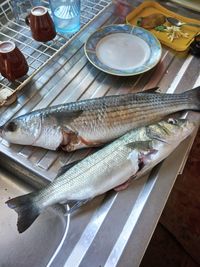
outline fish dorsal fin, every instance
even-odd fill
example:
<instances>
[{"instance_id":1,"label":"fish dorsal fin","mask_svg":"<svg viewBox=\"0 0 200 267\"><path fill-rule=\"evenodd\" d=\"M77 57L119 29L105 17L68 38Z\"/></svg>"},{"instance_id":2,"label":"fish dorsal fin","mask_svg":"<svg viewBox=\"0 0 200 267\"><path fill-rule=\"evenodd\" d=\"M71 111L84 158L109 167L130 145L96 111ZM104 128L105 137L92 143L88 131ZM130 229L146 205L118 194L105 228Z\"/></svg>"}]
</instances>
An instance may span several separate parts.
<instances>
[{"instance_id":1,"label":"fish dorsal fin","mask_svg":"<svg viewBox=\"0 0 200 267\"><path fill-rule=\"evenodd\" d=\"M142 150L143 151L147 151L152 149L152 144L151 140L147 140L145 141L141 141L131 142L126 145L128 147L132 149Z\"/></svg>"},{"instance_id":2,"label":"fish dorsal fin","mask_svg":"<svg viewBox=\"0 0 200 267\"><path fill-rule=\"evenodd\" d=\"M160 87L153 87L155 88L151 88L144 90L146 91L142 91L142 93L160 93L159 88Z\"/></svg>"},{"instance_id":3,"label":"fish dorsal fin","mask_svg":"<svg viewBox=\"0 0 200 267\"><path fill-rule=\"evenodd\" d=\"M56 177L54 178L56 179L66 172L82 160L77 160L75 161L74 161L68 164L61 167L58 172Z\"/></svg>"}]
</instances>

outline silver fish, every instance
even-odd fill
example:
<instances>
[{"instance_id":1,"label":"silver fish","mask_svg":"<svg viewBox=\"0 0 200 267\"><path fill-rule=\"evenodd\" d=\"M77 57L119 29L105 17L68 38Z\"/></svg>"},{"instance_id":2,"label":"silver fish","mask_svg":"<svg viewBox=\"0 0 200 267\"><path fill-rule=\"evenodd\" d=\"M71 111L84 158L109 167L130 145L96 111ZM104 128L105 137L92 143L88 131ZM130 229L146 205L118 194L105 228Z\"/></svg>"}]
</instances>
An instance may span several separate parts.
<instances>
[{"instance_id":1,"label":"silver fish","mask_svg":"<svg viewBox=\"0 0 200 267\"><path fill-rule=\"evenodd\" d=\"M6 201L7 205L18 213L18 230L20 233L26 230L46 207L59 203L66 203L70 201L77 201L77 207L86 201L115 188L119 189L132 177L136 179L140 177L169 155L179 144L184 139L194 130L195 123L185 120L177 120L171 119L167 121L162 121L158 123L137 129L133 130L91 155L87 157L56 178L53 182L42 189L32 193Z\"/></svg>"},{"instance_id":2,"label":"silver fish","mask_svg":"<svg viewBox=\"0 0 200 267\"><path fill-rule=\"evenodd\" d=\"M95 99L91 99L78 102L69 103L39 110L26 114L11 120L0 128L0 135L5 139L11 143L36 146L42 147L48 149L55 150L60 147L67 151L71 151L80 148L98 146L117 138L134 128L136 128L159 121L165 116L172 113L183 110L200 110L200 87L180 94L143 93L129 94L125 95L109 96Z\"/></svg>"}]
</instances>

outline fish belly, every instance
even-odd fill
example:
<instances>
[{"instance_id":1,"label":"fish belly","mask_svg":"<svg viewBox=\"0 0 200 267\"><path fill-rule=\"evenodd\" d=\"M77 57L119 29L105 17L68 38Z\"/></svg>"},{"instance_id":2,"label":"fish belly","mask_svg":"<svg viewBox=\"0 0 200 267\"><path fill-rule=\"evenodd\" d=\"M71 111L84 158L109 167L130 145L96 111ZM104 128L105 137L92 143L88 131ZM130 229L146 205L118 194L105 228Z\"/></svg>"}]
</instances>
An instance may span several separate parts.
<instances>
[{"instance_id":1,"label":"fish belly","mask_svg":"<svg viewBox=\"0 0 200 267\"><path fill-rule=\"evenodd\" d=\"M76 165L58 178L52 183L50 184L45 193L47 197L44 199L47 199L47 205L57 202L62 202L66 200L82 200L95 197L96 196L102 194L127 181L131 176L135 175L138 170L138 152L133 153L131 149L125 145L120 141L110 145L107 147L88 157ZM55 198L52 203L51 198Z\"/></svg>"},{"instance_id":2,"label":"fish belly","mask_svg":"<svg viewBox=\"0 0 200 267\"><path fill-rule=\"evenodd\" d=\"M86 181L78 185L76 185L73 189L71 187L70 194L67 199L76 200L82 200L90 198L94 198L94 197L102 194L122 184L128 180L131 176L135 175L138 169L138 164L136 164L127 159L127 160L122 163L118 166L109 167L105 165L104 166L104 170L102 167L95 170L91 175L88 173L89 176L82 178Z\"/></svg>"}]
</instances>

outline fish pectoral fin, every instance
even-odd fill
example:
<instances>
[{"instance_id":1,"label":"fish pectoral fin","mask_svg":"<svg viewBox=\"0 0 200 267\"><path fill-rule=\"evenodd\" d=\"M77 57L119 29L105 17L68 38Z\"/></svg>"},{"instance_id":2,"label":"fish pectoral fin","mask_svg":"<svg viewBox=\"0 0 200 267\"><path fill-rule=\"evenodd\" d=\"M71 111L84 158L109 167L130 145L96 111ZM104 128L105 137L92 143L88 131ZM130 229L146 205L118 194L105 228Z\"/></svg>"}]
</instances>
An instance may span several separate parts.
<instances>
[{"instance_id":1,"label":"fish pectoral fin","mask_svg":"<svg viewBox=\"0 0 200 267\"><path fill-rule=\"evenodd\" d=\"M66 172L81 161L82 160L78 160L74 161L68 164L61 167L58 172L56 177L54 178L56 179L60 176Z\"/></svg>"},{"instance_id":2,"label":"fish pectoral fin","mask_svg":"<svg viewBox=\"0 0 200 267\"><path fill-rule=\"evenodd\" d=\"M126 145L128 147L132 149L135 149L145 151L147 150L148 151L152 149L152 141L150 140L146 140L148 141L141 141L131 142Z\"/></svg>"},{"instance_id":3,"label":"fish pectoral fin","mask_svg":"<svg viewBox=\"0 0 200 267\"><path fill-rule=\"evenodd\" d=\"M90 199L80 200L68 201L67 204L68 204L70 208L65 214L65 216L66 216L73 213L75 211L85 204L91 199L89 198Z\"/></svg>"},{"instance_id":4,"label":"fish pectoral fin","mask_svg":"<svg viewBox=\"0 0 200 267\"><path fill-rule=\"evenodd\" d=\"M67 110L64 112L56 112L55 111L54 116L59 123L60 126L61 124L61 127L65 127L65 125L67 125L71 123L80 116L81 116L81 115L84 111L81 109L77 110Z\"/></svg>"}]
</instances>

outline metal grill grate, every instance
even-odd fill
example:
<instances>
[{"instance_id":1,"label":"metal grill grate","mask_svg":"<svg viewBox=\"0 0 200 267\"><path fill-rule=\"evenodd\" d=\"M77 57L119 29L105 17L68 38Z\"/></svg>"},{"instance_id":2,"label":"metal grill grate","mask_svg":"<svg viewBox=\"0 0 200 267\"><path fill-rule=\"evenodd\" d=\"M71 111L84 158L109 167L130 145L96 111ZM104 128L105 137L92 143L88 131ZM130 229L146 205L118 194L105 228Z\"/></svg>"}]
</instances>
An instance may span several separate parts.
<instances>
[{"instance_id":1,"label":"metal grill grate","mask_svg":"<svg viewBox=\"0 0 200 267\"><path fill-rule=\"evenodd\" d=\"M109 0L83 0L81 4L81 27L80 31L75 34L66 36L58 34L54 40L46 43L41 43L34 40L31 36L30 30L25 23L23 19L20 19L18 24L14 19L13 15L11 2L8 0L0 5L0 41L4 41L9 40L16 42L15 43L25 56L27 60L29 66L29 70L28 74L24 77L19 79L14 82L10 82L5 78L0 75L0 89L7 88L11 90L15 93L25 86L44 66L48 64L48 62L65 48L72 39L90 22L94 20L96 16L106 8L112 2ZM42 4L48 8L48 1L42 1Z\"/></svg>"}]
</instances>

